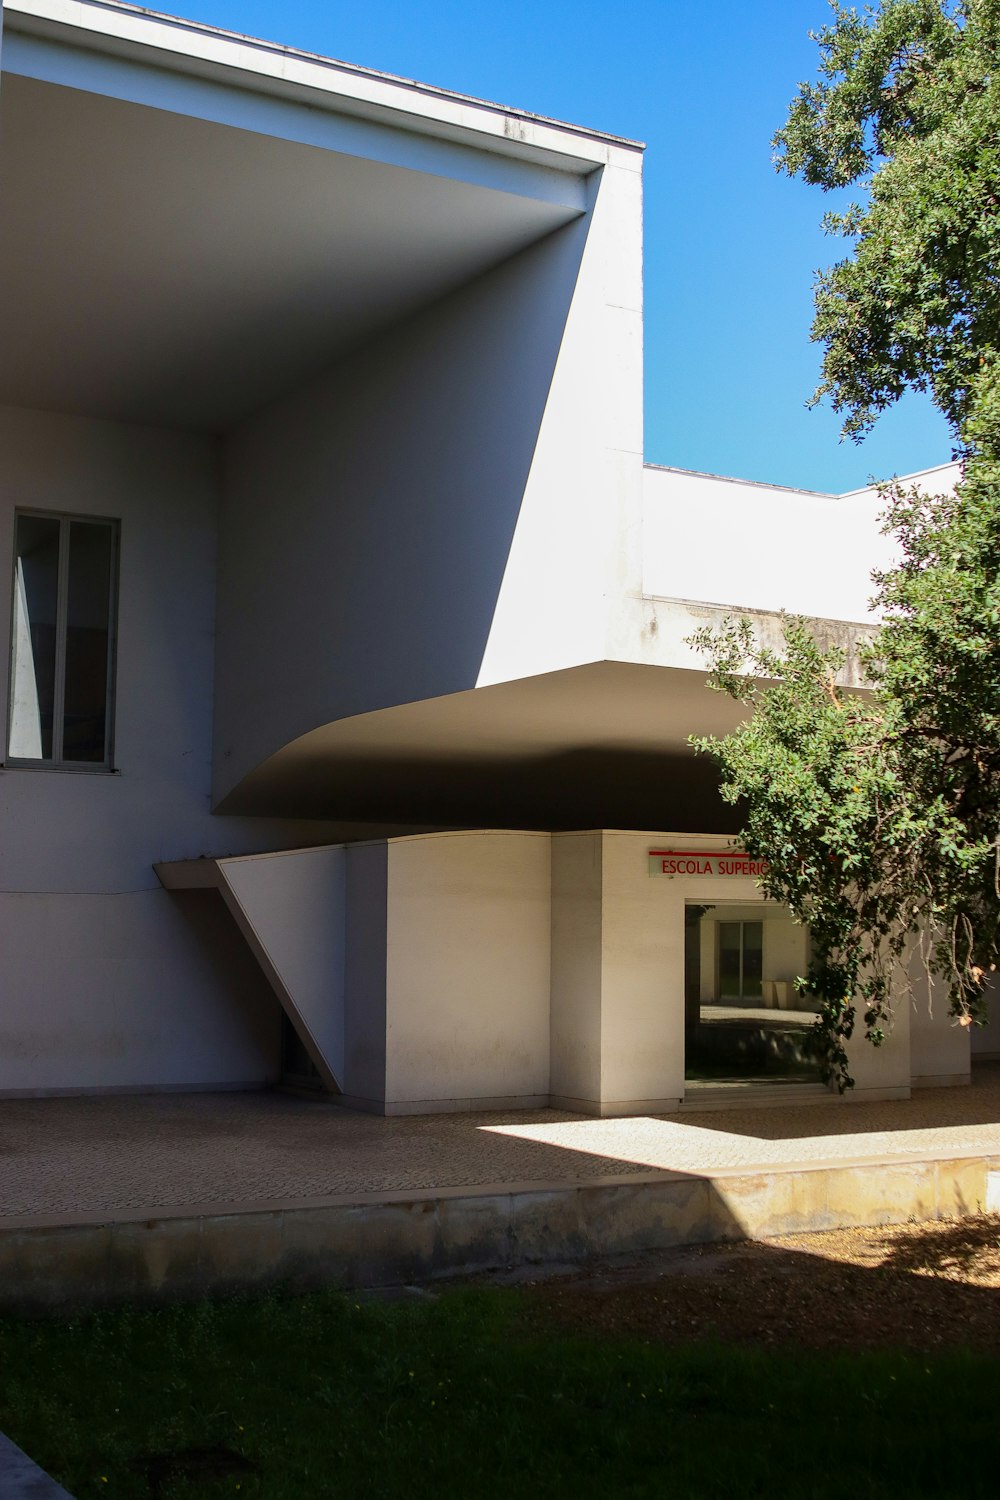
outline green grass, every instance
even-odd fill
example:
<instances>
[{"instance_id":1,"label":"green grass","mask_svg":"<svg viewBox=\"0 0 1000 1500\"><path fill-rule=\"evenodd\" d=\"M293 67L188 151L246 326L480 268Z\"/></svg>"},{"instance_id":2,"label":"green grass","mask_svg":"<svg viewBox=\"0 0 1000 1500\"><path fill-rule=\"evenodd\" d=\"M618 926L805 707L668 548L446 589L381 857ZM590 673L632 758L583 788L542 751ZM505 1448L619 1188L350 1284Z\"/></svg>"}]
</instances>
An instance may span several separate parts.
<instances>
[{"instance_id":1,"label":"green grass","mask_svg":"<svg viewBox=\"0 0 1000 1500\"><path fill-rule=\"evenodd\" d=\"M295 1497L515 1497L726 1497L810 1498L994 1496L1000 1465L997 1413L1000 1361L979 1356L829 1355L700 1346L678 1349L567 1334L551 1326L528 1291L459 1288L432 1302L378 1304L326 1293L297 1298L276 1296L156 1310L123 1309L65 1323L0 1321L0 1426L82 1500L92 1497ZM227 1453L243 1457L251 1467L231 1470Z\"/></svg>"}]
</instances>

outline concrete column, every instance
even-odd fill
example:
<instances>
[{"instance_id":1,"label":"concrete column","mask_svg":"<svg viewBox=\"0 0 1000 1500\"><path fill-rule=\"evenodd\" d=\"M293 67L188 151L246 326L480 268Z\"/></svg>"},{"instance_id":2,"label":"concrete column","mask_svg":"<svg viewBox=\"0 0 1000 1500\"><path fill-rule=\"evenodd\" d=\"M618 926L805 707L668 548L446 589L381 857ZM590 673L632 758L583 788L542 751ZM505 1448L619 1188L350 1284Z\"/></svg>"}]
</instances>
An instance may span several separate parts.
<instances>
[{"instance_id":1,"label":"concrete column","mask_svg":"<svg viewBox=\"0 0 1000 1500\"><path fill-rule=\"evenodd\" d=\"M382 1113L386 1094L386 953L387 931L387 846L383 840L373 844L352 846L347 852L345 891L344 1029L344 1103Z\"/></svg>"},{"instance_id":2,"label":"concrete column","mask_svg":"<svg viewBox=\"0 0 1000 1500\"><path fill-rule=\"evenodd\" d=\"M649 879L645 854L649 834L605 832L553 835L551 1038L553 1104L603 1116L673 1109L683 1096L684 1048L684 897L681 887Z\"/></svg>"},{"instance_id":3,"label":"concrete column","mask_svg":"<svg viewBox=\"0 0 1000 1500\"><path fill-rule=\"evenodd\" d=\"M602 836L604 880L601 1115L659 1112L675 1108L684 1095L684 893L680 882L650 879L647 860L648 834L606 831Z\"/></svg>"},{"instance_id":4,"label":"concrete column","mask_svg":"<svg viewBox=\"0 0 1000 1500\"><path fill-rule=\"evenodd\" d=\"M550 844L547 832L465 831L390 839L388 843L387 921L385 963L386 1113L399 1113L544 1107L549 1095Z\"/></svg>"},{"instance_id":5,"label":"concrete column","mask_svg":"<svg viewBox=\"0 0 1000 1500\"><path fill-rule=\"evenodd\" d=\"M602 1040L601 1021L603 990L603 835L599 832L553 834L551 848L551 918L550 1089L554 1106L592 1113L600 1113Z\"/></svg>"}]
</instances>

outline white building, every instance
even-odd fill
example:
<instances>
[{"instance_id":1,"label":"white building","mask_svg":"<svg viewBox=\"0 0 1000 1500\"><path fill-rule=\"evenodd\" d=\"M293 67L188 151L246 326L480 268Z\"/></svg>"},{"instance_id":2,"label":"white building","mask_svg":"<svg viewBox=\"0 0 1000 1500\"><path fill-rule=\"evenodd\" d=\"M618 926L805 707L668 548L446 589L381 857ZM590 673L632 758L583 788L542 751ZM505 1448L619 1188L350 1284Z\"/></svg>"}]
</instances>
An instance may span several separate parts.
<instances>
[{"instance_id":1,"label":"white building","mask_svg":"<svg viewBox=\"0 0 1000 1500\"><path fill-rule=\"evenodd\" d=\"M805 962L806 936L761 899L754 879L689 852L730 856L730 815L686 737L734 722L685 640L695 626L741 607L772 632L782 607L824 618L829 633L850 644L881 545L871 493L826 497L643 465L641 147L632 143L105 0L6 0L0 63L0 550L11 579L7 748L0 780L0 1093L251 1087L312 1075L348 1103L394 1111L557 1103L601 1113L667 1108L733 1072L732 1047L704 1060L728 1026L746 1077L797 1077L788 985ZM884 1050L855 1049L859 1097L969 1076L969 1036L923 1005L902 1013ZM649 850L688 855L675 876Z\"/></svg>"}]
</instances>

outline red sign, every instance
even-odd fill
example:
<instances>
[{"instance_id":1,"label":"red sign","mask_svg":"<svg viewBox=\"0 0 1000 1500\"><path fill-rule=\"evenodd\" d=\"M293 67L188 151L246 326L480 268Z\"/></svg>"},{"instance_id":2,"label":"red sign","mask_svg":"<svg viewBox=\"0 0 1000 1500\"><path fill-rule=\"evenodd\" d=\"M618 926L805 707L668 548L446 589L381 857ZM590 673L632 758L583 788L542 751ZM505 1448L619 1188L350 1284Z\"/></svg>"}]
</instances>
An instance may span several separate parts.
<instances>
[{"instance_id":1,"label":"red sign","mask_svg":"<svg viewBox=\"0 0 1000 1500\"><path fill-rule=\"evenodd\" d=\"M746 853L739 851L714 852L652 849L648 851L649 875L677 876L751 877L759 879L767 872L767 861L751 859Z\"/></svg>"}]
</instances>

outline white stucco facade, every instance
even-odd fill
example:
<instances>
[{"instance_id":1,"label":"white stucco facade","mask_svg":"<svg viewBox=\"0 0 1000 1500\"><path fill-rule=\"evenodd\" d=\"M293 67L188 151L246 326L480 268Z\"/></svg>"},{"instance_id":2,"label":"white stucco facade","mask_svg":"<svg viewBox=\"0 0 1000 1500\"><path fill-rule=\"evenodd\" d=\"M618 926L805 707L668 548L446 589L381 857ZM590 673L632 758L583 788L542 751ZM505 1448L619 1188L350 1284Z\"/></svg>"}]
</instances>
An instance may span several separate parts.
<instances>
[{"instance_id":1,"label":"white stucco facade","mask_svg":"<svg viewBox=\"0 0 1000 1500\"><path fill-rule=\"evenodd\" d=\"M5 609L0 675L13 719L0 779L0 1094L269 1086L290 1072L289 1047L302 1049L331 1098L394 1112L550 1103L603 1114L669 1109L685 1098L685 909L760 907L754 880L653 879L648 848L726 849L732 829L708 765L691 757L687 736L731 726L735 709L711 693L687 638L697 625L743 608L773 634L785 609L808 614L847 649L868 617L869 571L888 559L873 492L824 497L643 465L641 146L105 0L6 0L0 61L0 552L13 590L23 516L112 523L118 551L106 756L96 765L46 762L46 717L71 701L70 563L58 563L52 619ZM853 1058L860 1097L968 1076L969 1038L923 1002L901 1011L888 1047ZM769 927L766 979L787 985L798 940ZM919 482L943 488L954 474L934 470Z\"/></svg>"}]
</instances>

